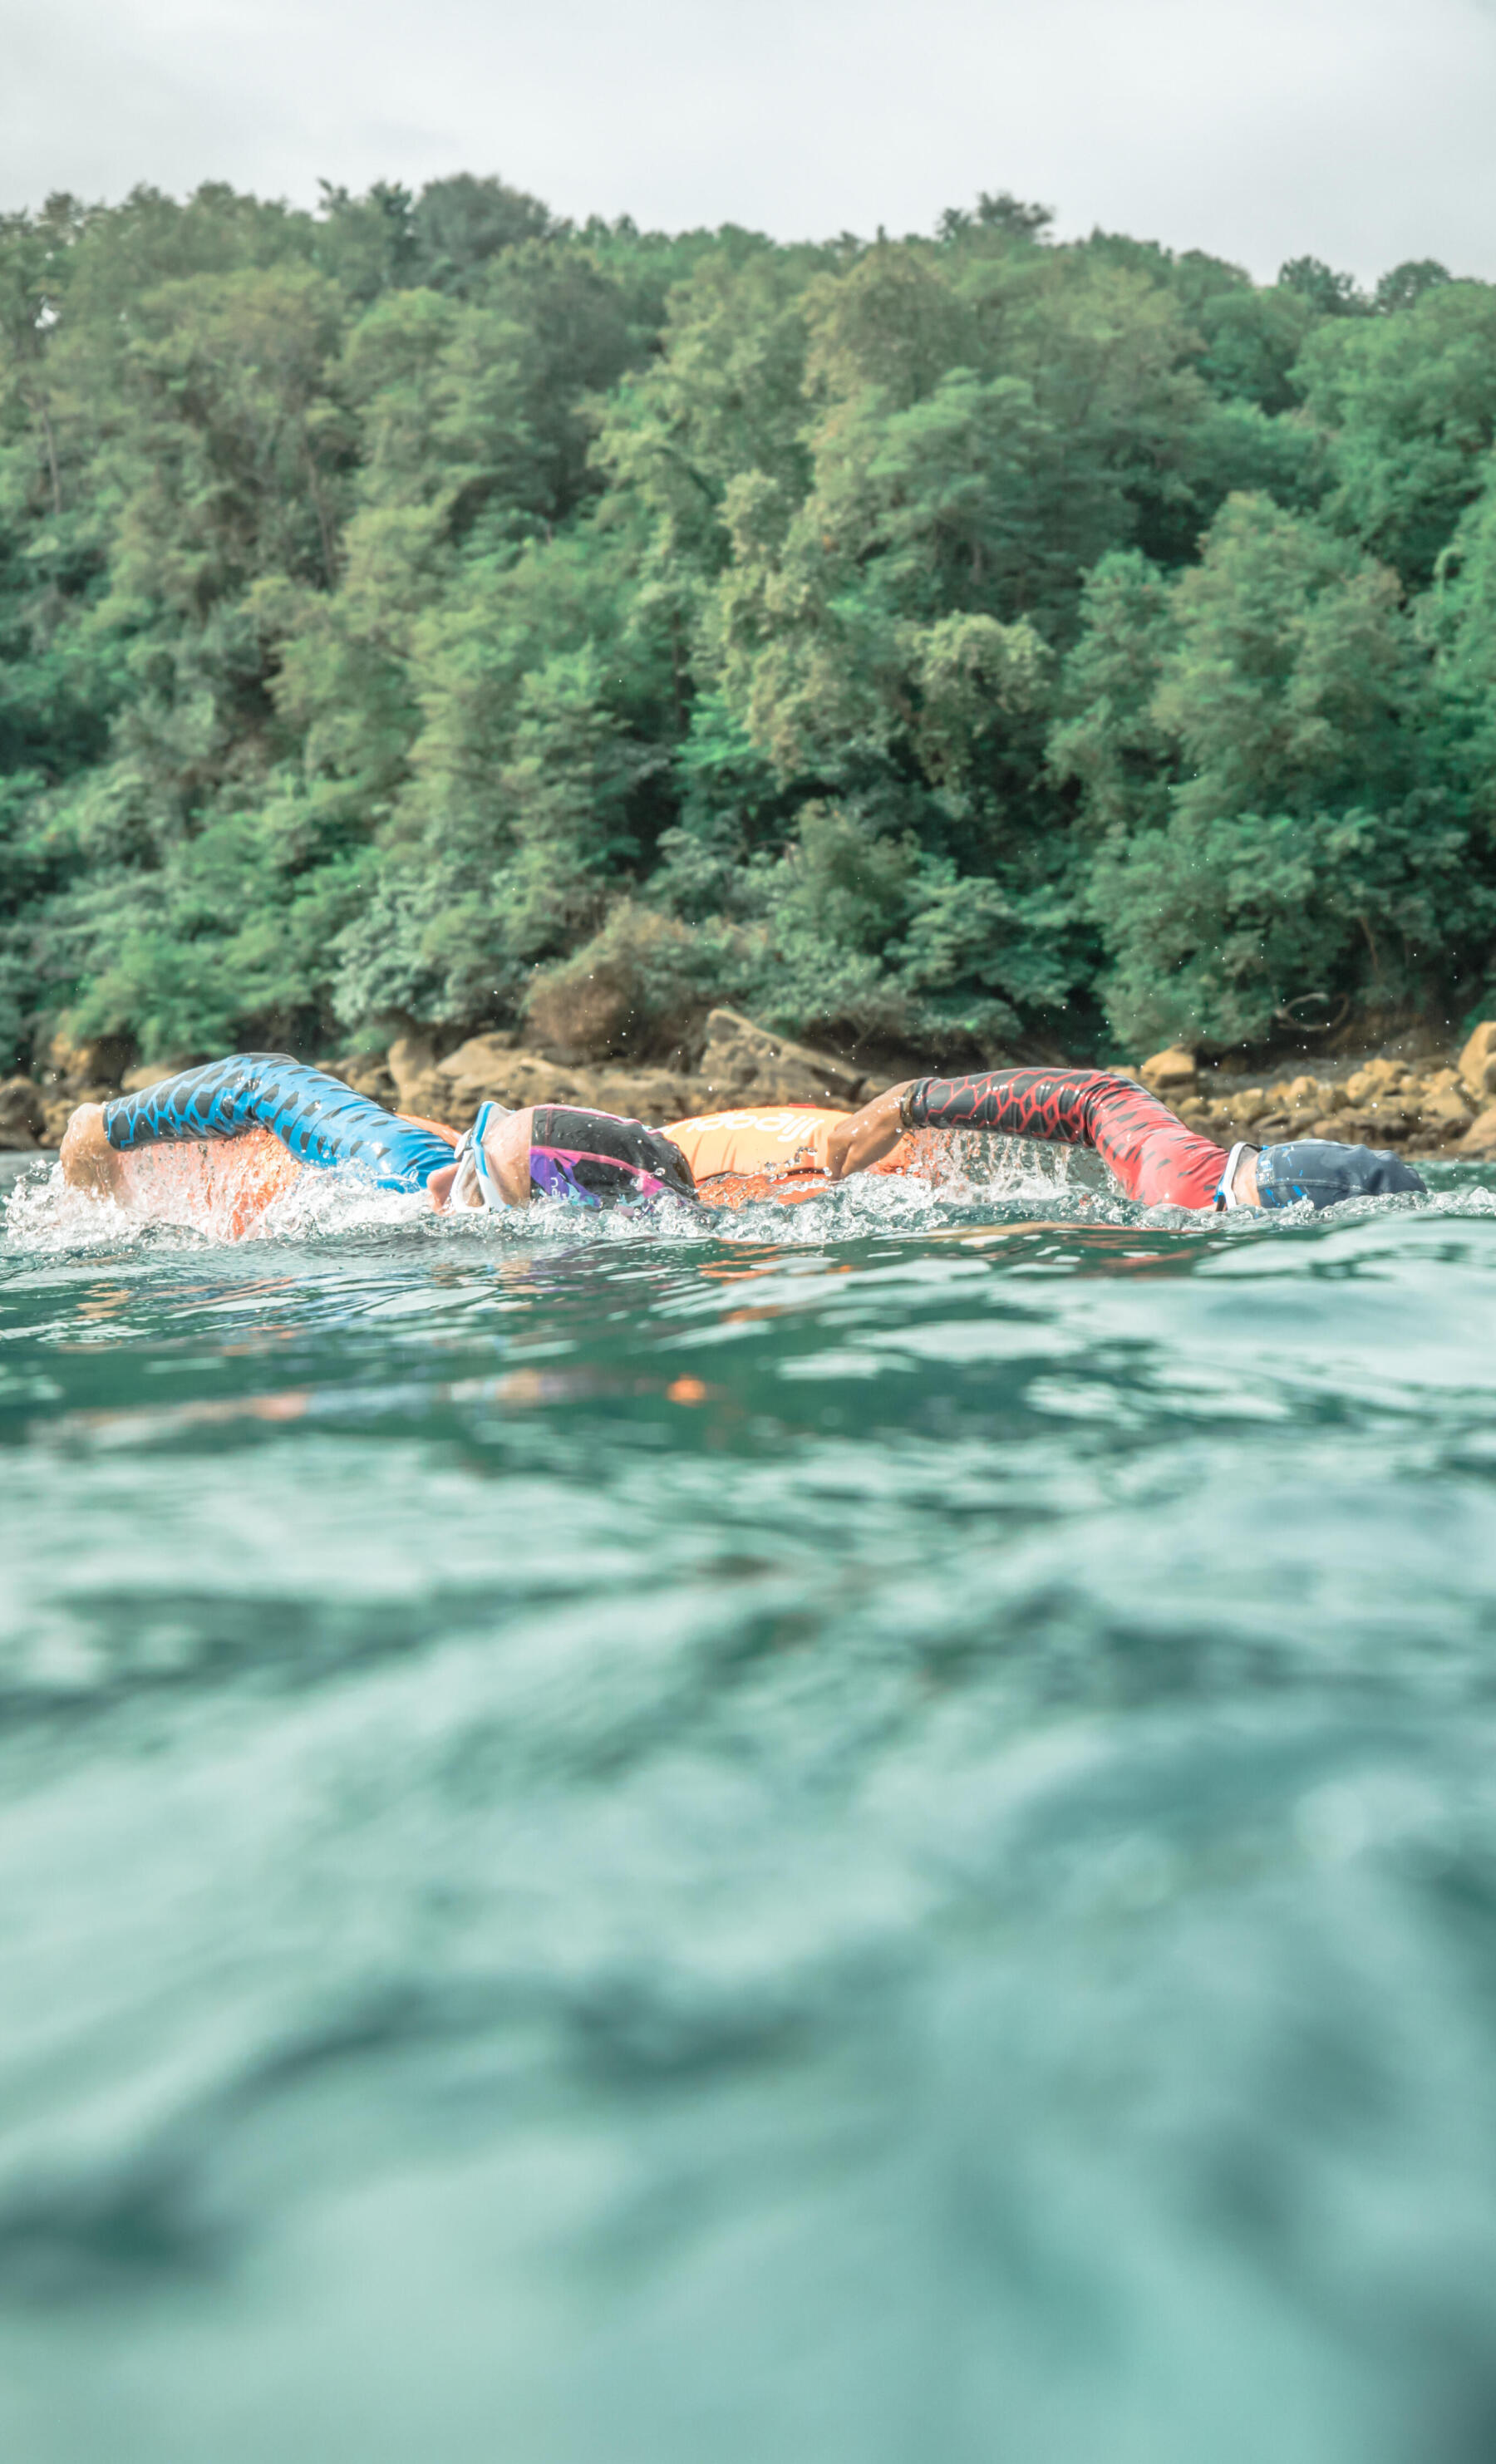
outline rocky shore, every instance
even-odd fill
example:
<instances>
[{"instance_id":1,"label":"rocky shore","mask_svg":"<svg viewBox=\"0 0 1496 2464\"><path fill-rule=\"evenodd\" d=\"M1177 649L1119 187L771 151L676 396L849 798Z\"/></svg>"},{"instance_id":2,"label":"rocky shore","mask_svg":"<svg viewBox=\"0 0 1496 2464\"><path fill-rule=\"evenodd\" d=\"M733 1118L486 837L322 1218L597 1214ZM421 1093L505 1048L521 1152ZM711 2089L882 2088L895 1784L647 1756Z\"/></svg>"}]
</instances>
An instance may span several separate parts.
<instances>
[{"instance_id":1,"label":"rocky shore","mask_svg":"<svg viewBox=\"0 0 1496 2464\"><path fill-rule=\"evenodd\" d=\"M1409 1155L1496 1157L1496 1021L1481 1023L1458 1051L1431 1050L1404 1058L1393 1051L1252 1082L1226 1067L1202 1067L1188 1049L1177 1046L1143 1061L1135 1074L1190 1125L1227 1147L1241 1139L1261 1145L1297 1138L1319 1137L1397 1150Z\"/></svg>"},{"instance_id":2,"label":"rocky shore","mask_svg":"<svg viewBox=\"0 0 1496 2464\"><path fill-rule=\"evenodd\" d=\"M362 1092L400 1110L466 1129L486 1099L517 1107L541 1101L583 1105L660 1124L694 1113L756 1104L809 1103L850 1110L900 1070L896 1067L871 1070L778 1036L728 1009L710 1012L699 1049L689 1066L645 1066L620 1061L582 1063L526 1047L518 1039L495 1032L473 1037L445 1051L433 1039L397 1039L385 1053L307 1057ZM168 1067L122 1067L106 1045L75 1045L58 1037L39 1076L0 1081L0 1151L55 1149L76 1106L145 1088L191 1062L190 1055ZM901 1074L920 1067L911 1055Z\"/></svg>"},{"instance_id":3,"label":"rocky shore","mask_svg":"<svg viewBox=\"0 0 1496 2464\"><path fill-rule=\"evenodd\" d=\"M887 1083L929 1066L914 1055L882 1054L875 1068L779 1037L738 1014L721 1007L708 1014L698 1051L679 1067L564 1061L497 1032L473 1037L445 1051L434 1039L400 1038L384 1053L318 1059L352 1087L398 1109L466 1128L486 1099L517 1106L541 1101L586 1105L660 1124L699 1112L750 1105L810 1103L850 1110ZM1155 1053L1132 1070L1185 1121L1224 1145L1320 1136L1397 1149L1406 1154L1496 1158L1496 1020L1480 1024L1459 1051L1390 1051L1251 1080L1226 1064L1208 1065L1183 1046ZM124 1068L122 1054L103 1045L77 1046L58 1037L41 1073L0 1082L0 1150L34 1152L55 1147L75 1105L148 1086L168 1072L164 1067Z\"/></svg>"}]
</instances>

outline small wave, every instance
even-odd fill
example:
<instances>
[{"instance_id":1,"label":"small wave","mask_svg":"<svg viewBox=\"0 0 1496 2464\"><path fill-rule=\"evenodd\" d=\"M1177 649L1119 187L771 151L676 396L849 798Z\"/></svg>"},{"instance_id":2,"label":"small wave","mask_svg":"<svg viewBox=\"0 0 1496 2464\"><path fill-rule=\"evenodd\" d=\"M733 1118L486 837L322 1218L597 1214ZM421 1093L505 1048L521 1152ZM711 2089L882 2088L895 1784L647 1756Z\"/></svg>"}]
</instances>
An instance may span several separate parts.
<instances>
[{"instance_id":1,"label":"small wave","mask_svg":"<svg viewBox=\"0 0 1496 2464\"><path fill-rule=\"evenodd\" d=\"M59 1162L29 1168L12 1185L0 1209L0 1219L9 1247L45 1256L111 1248L144 1237L157 1228L131 1215L112 1199L95 1197L65 1183Z\"/></svg>"}]
</instances>

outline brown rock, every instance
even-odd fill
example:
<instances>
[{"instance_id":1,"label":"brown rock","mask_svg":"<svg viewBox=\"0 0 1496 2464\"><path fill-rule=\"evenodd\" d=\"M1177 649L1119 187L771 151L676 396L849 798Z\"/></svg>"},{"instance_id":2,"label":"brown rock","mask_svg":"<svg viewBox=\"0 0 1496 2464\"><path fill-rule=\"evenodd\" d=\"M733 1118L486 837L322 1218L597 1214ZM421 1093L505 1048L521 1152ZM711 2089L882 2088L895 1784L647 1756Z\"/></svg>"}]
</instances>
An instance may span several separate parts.
<instances>
[{"instance_id":1,"label":"brown rock","mask_svg":"<svg viewBox=\"0 0 1496 2464\"><path fill-rule=\"evenodd\" d=\"M616 1062L589 1067L563 1064L537 1051L515 1047L504 1036L474 1036L431 1067L415 1067L425 1057L407 1042L398 1049L400 1108L439 1117L461 1129L469 1125L481 1102L492 1099L517 1108L539 1103L571 1104L624 1114L655 1126L698 1111L756 1103L813 1102L850 1110L865 1081L848 1064L772 1035L728 1010L709 1014L706 1049L695 1073ZM390 1068L396 1069L396 1048L391 1048Z\"/></svg>"},{"instance_id":2,"label":"brown rock","mask_svg":"<svg viewBox=\"0 0 1496 2464\"><path fill-rule=\"evenodd\" d=\"M1320 1114L1328 1109L1327 1098L1331 1090L1306 1072L1289 1081L1285 1091L1287 1101L1291 1108Z\"/></svg>"},{"instance_id":3,"label":"brown rock","mask_svg":"<svg viewBox=\"0 0 1496 2464\"><path fill-rule=\"evenodd\" d=\"M516 1049L497 1036L473 1037L436 1065L432 1079L444 1101L497 1101L517 1108L539 1102L567 1102L584 1100L581 1089L586 1073L559 1065L539 1053Z\"/></svg>"},{"instance_id":4,"label":"brown rock","mask_svg":"<svg viewBox=\"0 0 1496 2464\"><path fill-rule=\"evenodd\" d=\"M1407 1065L1399 1061L1377 1058L1365 1064L1345 1081L1345 1097L1352 1106L1357 1106L1375 1099L1403 1085L1411 1076Z\"/></svg>"},{"instance_id":5,"label":"brown rock","mask_svg":"<svg viewBox=\"0 0 1496 2464\"><path fill-rule=\"evenodd\" d=\"M387 1098L396 1110L429 1117L446 1117L443 1108L450 1092L448 1083L437 1073L434 1043L427 1037L406 1037L392 1042L381 1067L392 1091ZM362 1073L381 1066L361 1056L343 1064L343 1071L352 1085Z\"/></svg>"},{"instance_id":6,"label":"brown rock","mask_svg":"<svg viewBox=\"0 0 1496 2464\"><path fill-rule=\"evenodd\" d=\"M691 1082L679 1074L660 1069L626 1069L603 1068L591 1073L595 1101L599 1109L622 1114L654 1127L686 1117L693 1108L691 1098Z\"/></svg>"},{"instance_id":7,"label":"brown rock","mask_svg":"<svg viewBox=\"0 0 1496 2464\"><path fill-rule=\"evenodd\" d=\"M424 1089L430 1100L404 1108L424 1111L459 1128L469 1126L482 1101L494 1100L515 1108L551 1103L619 1112L652 1123L680 1115L686 1108L689 1082L678 1072L622 1066L589 1068L560 1065L542 1053L508 1047L497 1039L474 1038L440 1064ZM422 1083L407 1080L407 1087L423 1092Z\"/></svg>"},{"instance_id":8,"label":"brown rock","mask_svg":"<svg viewBox=\"0 0 1496 2464\"><path fill-rule=\"evenodd\" d=\"M419 1110L416 1106L403 1105L394 1081L381 1057L364 1055L328 1066L327 1072L360 1095L393 1110Z\"/></svg>"},{"instance_id":9,"label":"brown rock","mask_svg":"<svg viewBox=\"0 0 1496 2464\"><path fill-rule=\"evenodd\" d=\"M1384 1103L1371 1104L1353 1108L1337 1116L1337 1137L1347 1142L1382 1146L1400 1142L1417 1128L1418 1114L1410 1108L1400 1107L1391 1100Z\"/></svg>"},{"instance_id":10,"label":"brown rock","mask_svg":"<svg viewBox=\"0 0 1496 2464\"><path fill-rule=\"evenodd\" d=\"M425 1118L451 1122L454 1117L451 1109L453 1099L452 1083L443 1079L434 1071L424 1078L407 1080L403 1089L396 1089L392 1097L386 1099L397 1111Z\"/></svg>"},{"instance_id":11,"label":"brown rock","mask_svg":"<svg viewBox=\"0 0 1496 2464\"><path fill-rule=\"evenodd\" d=\"M1155 1053L1141 1064L1139 1073L1144 1085L1156 1093L1192 1087L1198 1075L1196 1055L1184 1045L1175 1045Z\"/></svg>"},{"instance_id":12,"label":"brown rock","mask_svg":"<svg viewBox=\"0 0 1496 2464\"><path fill-rule=\"evenodd\" d=\"M1458 1067L1460 1076L1472 1095L1478 1099L1488 1094L1496 1094L1496 1020L1489 1020L1478 1024L1460 1053Z\"/></svg>"},{"instance_id":13,"label":"brown rock","mask_svg":"<svg viewBox=\"0 0 1496 2464\"><path fill-rule=\"evenodd\" d=\"M444 1079L452 1083L490 1086L501 1084L507 1070L528 1057L539 1064L541 1056L517 1053L512 1039L495 1032L472 1037L438 1061L430 1045L414 1038L391 1045L387 1063L399 1085L432 1068Z\"/></svg>"},{"instance_id":14,"label":"brown rock","mask_svg":"<svg viewBox=\"0 0 1496 2464\"><path fill-rule=\"evenodd\" d=\"M709 1097L698 1104L697 1084L673 1071L622 1066L592 1068L563 1067L539 1053L517 1051L506 1056L510 1067L484 1079L437 1078L441 1100L427 1108L457 1129L469 1127L483 1100L494 1100L517 1108L538 1104L570 1105L619 1114L657 1126L711 1105Z\"/></svg>"},{"instance_id":15,"label":"brown rock","mask_svg":"<svg viewBox=\"0 0 1496 2464\"><path fill-rule=\"evenodd\" d=\"M709 1012L705 1045L696 1073L715 1110L748 1104L807 1103L851 1110L857 1104L866 1079L856 1068L829 1055L775 1035L741 1015L723 1007Z\"/></svg>"},{"instance_id":16,"label":"brown rock","mask_svg":"<svg viewBox=\"0 0 1496 2464\"><path fill-rule=\"evenodd\" d=\"M1456 1087L1445 1087L1423 1096L1419 1109L1419 1122L1422 1129L1449 1137L1461 1137L1471 1123L1472 1106Z\"/></svg>"},{"instance_id":17,"label":"brown rock","mask_svg":"<svg viewBox=\"0 0 1496 2464\"><path fill-rule=\"evenodd\" d=\"M57 1095L71 1093L77 1101L97 1100L99 1088L107 1097L118 1090L129 1058L130 1043L121 1037L103 1037L89 1043L77 1043L60 1029L51 1040L40 1077L45 1090Z\"/></svg>"},{"instance_id":18,"label":"brown rock","mask_svg":"<svg viewBox=\"0 0 1496 2464\"><path fill-rule=\"evenodd\" d=\"M412 1036L398 1039L390 1045L385 1059L385 1068L394 1085L400 1109L414 1111L429 1111L429 1107L416 1099L430 1090L427 1083L434 1076L436 1066L435 1046L430 1039Z\"/></svg>"},{"instance_id":19,"label":"brown rock","mask_svg":"<svg viewBox=\"0 0 1496 2464\"><path fill-rule=\"evenodd\" d=\"M58 1147L75 1111L86 1104L108 1104L114 1100L118 1090L112 1087L95 1085L83 1088L76 1093L54 1093L42 1088L43 1117L42 1143L49 1148Z\"/></svg>"},{"instance_id":20,"label":"brown rock","mask_svg":"<svg viewBox=\"0 0 1496 2464\"><path fill-rule=\"evenodd\" d=\"M1481 1111L1460 1140L1459 1151L1463 1155L1481 1157L1496 1156L1496 1103Z\"/></svg>"},{"instance_id":21,"label":"brown rock","mask_svg":"<svg viewBox=\"0 0 1496 2464\"><path fill-rule=\"evenodd\" d=\"M1291 1123L1290 1134L1296 1136L1315 1134L1312 1124L1328 1116L1333 1109L1331 1087L1307 1074L1302 1074L1272 1090Z\"/></svg>"},{"instance_id":22,"label":"brown rock","mask_svg":"<svg viewBox=\"0 0 1496 2464\"><path fill-rule=\"evenodd\" d=\"M0 1151L16 1152L33 1151L40 1142L45 1127L45 1104L41 1089L27 1076L14 1076L0 1083Z\"/></svg>"},{"instance_id":23,"label":"brown rock","mask_svg":"<svg viewBox=\"0 0 1496 2464\"><path fill-rule=\"evenodd\" d=\"M309 1066L320 1074L331 1078L357 1093L394 1111L421 1111L421 1106L403 1103L399 1091L383 1056L377 1055L316 1058ZM423 1109L429 1114L432 1108L429 1105Z\"/></svg>"}]
</instances>

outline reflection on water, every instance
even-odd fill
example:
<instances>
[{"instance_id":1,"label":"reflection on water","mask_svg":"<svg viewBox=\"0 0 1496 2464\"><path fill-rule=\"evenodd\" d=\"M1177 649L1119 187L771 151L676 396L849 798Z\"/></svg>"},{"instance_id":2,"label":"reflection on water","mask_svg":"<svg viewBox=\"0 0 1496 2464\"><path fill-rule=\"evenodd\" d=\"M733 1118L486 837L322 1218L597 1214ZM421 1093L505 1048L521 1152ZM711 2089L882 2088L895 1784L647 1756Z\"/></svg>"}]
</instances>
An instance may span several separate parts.
<instances>
[{"instance_id":1,"label":"reflection on water","mask_svg":"<svg viewBox=\"0 0 1496 2464\"><path fill-rule=\"evenodd\" d=\"M935 1187L881 1184L722 1224L451 1226L323 1184L310 1215L238 1249L138 1229L25 1175L0 1242L0 2453L42 2464L258 2464L271 2455L474 2464L1483 2464L1496 2449L1496 1197L1475 1170L1438 1167L1435 1198L1264 1226L1140 1214L1082 1176L1006 1152L987 1185L967 1157Z\"/></svg>"}]
</instances>

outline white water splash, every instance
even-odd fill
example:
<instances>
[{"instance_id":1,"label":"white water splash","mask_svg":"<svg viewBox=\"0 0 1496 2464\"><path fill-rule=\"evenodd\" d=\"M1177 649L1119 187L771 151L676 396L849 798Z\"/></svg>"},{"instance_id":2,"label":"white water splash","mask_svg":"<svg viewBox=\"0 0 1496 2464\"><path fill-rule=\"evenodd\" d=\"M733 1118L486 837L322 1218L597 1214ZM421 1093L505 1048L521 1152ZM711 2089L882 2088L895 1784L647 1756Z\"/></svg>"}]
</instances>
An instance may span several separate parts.
<instances>
[{"instance_id":1,"label":"white water splash","mask_svg":"<svg viewBox=\"0 0 1496 2464\"><path fill-rule=\"evenodd\" d=\"M1307 1204L1269 1215L1140 1206L1123 1198L1090 1153L968 1133L927 1133L915 1171L866 1175L794 1202L765 1197L733 1209L665 1201L646 1209L591 1210L550 1198L505 1215L477 1210L436 1215L424 1195L381 1189L358 1165L304 1172L244 1231L148 1215L67 1185L56 1162L30 1166L0 1202L0 1226L9 1249L37 1256L97 1254L142 1246L203 1248L242 1241L313 1243L383 1233L510 1247L597 1243L751 1241L807 1247L880 1234L913 1236L990 1221L1012 1226L1030 1221L1242 1237L1306 1227L1317 1221ZM1336 1226L1409 1213L1460 1219L1496 1214L1496 1190L1471 1167L1445 1167L1428 1195L1348 1200L1333 1211Z\"/></svg>"}]
</instances>

